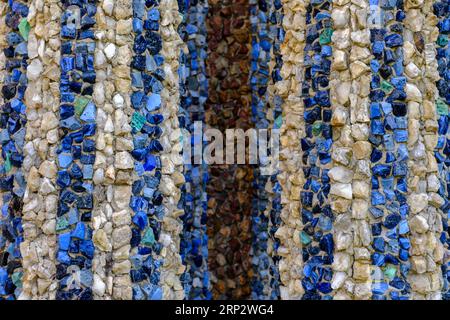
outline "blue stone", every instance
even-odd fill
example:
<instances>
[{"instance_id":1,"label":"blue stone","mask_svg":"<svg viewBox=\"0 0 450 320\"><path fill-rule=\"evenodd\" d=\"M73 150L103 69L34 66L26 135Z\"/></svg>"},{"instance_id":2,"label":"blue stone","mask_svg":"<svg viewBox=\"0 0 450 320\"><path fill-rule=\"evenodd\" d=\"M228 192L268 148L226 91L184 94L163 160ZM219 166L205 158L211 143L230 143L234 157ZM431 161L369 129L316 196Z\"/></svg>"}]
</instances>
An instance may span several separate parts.
<instances>
[{"instance_id":1,"label":"blue stone","mask_svg":"<svg viewBox=\"0 0 450 320\"><path fill-rule=\"evenodd\" d=\"M398 214L389 214L385 219L383 223L384 225L387 229L391 229L395 228L400 221L401 220L401 216Z\"/></svg>"},{"instance_id":2,"label":"blue stone","mask_svg":"<svg viewBox=\"0 0 450 320\"><path fill-rule=\"evenodd\" d=\"M371 255L372 263L372 264L376 266L383 266L385 262L385 255L377 252L376 252Z\"/></svg>"},{"instance_id":3,"label":"blue stone","mask_svg":"<svg viewBox=\"0 0 450 320\"><path fill-rule=\"evenodd\" d=\"M22 37L18 34L13 32L11 32L6 35L6 39L8 43L8 45L13 47L17 45L18 44L23 41Z\"/></svg>"},{"instance_id":4,"label":"blue stone","mask_svg":"<svg viewBox=\"0 0 450 320\"><path fill-rule=\"evenodd\" d=\"M15 54L18 55L26 55L28 53L27 48L27 44L26 42L22 42L16 46L15 50Z\"/></svg>"},{"instance_id":5,"label":"blue stone","mask_svg":"<svg viewBox=\"0 0 450 320\"><path fill-rule=\"evenodd\" d=\"M70 71L74 69L74 58L72 57L63 57L61 60L61 65L62 71L68 73L66 72Z\"/></svg>"},{"instance_id":6,"label":"blue stone","mask_svg":"<svg viewBox=\"0 0 450 320\"><path fill-rule=\"evenodd\" d=\"M61 29L61 37L66 38L68 38L75 39L76 35L76 31L75 26L71 25L63 25Z\"/></svg>"},{"instance_id":7,"label":"blue stone","mask_svg":"<svg viewBox=\"0 0 450 320\"><path fill-rule=\"evenodd\" d=\"M83 179L92 179L93 175L93 165L84 165L82 170L83 172Z\"/></svg>"},{"instance_id":8,"label":"blue stone","mask_svg":"<svg viewBox=\"0 0 450 320\"><path fill-rule=\"evenodd\" d=\"M57 261L63 264L70 264L71 259L70 258L67 252L68 251L63 251L59 250L57 254Z\"/></svg>"},{"instance_id":9,"label":"blue stone","mask_svg":"<svg viewBox=\"0 0 450 320\"><path fill-rule=\"evenodd\" d=\"M324 57L330 57L332 54L332 50L331 46L325 45L324 44L321 48L321 55Z\"/></svg>"},{"instance_id":10,"label":"blue stone","mask_svg":"<svg viewBox=\"0 0 450 320\"><path fill-rule=\"evenodd\" d=\"M80 243L80 250L82 254L90 259L91 259L94 257L94 253L95 249L92 241L90 240L82 240Z\"/></svg>"},{"instance_id":11,"label":"blue stone","mask_svg":"<svg viewBox=\"0 0 450 320\"><path fill-rule=\"evenodd\" d=\"M133 12L133 16L139 18L143 18L145 11L146 13L145 6L145 0L133 0L132 3Z\"/></svg>"},{"instance_id":12,"label":"blue stone","mask_svg":"<svg viewBox=\"0 0 450 320\"><path fill-rule=\"evenodd\" d=\"M407 220L401 220L399 224L399 234L401 235L405 234L409 232L409 228Z\"/></svg>"},{"instance_id":13,"label":"blue stone","mask_svg":"<svg viewBox=\"0 0 450 320\"><path fill-rule=\"evenodd\" d=\"M403 45L403 37L399 34L392 34L387 36L386 35L385 40L386 46L391 47L398 47Z\"/></svg>"},{"instance_id":14,"label":"blue stone","mask_svg":"<svg viewBox=\"0 0 450 320\"><path fill-rule=\"evenodd\" d=\"M403 261L408 261L409 256L409 252L407 250L401 249L400 248L399 255L399 259Z\"/></svg>"},{"instance_id":15,"label":"blue stone","mask_svg":"<svg viewBox=\"0 0 450 320\"><path fill-rule=\"evenodd\" d=\"M80 119L86 122L95 122L96 116L96 108L93 102L91 100L86 106L83 112L80 117Z\"/></svg>"},{"instance_id":16,"label":"blue stone","mask_svg":"<svg viewBox=\"0 0 450 320\"><path fill-rule=\"evenodd\" d=\"M61 127L66 128L72 131L73 131L77 130L81 128L81 125L79 121L73 116L70 117L61 121L60 122Z\"/></svg>"},{"instance_id":17,"label":"blue stone","mask_svg":"<svg viewBox=\"0 0 450 320\"><path fill-rule=\"evenodd\" d=\"M77 210L73 208L70 210L68 214L68 221L69 225L72 225L78 223L78 219L79 215Z\"/></svg>"},{"instance_id":18,"label":"blue stone","mask_svg":"<svg viewBox=\"0 0 450 320\"><path fill-rule=\"evenodd\" d=\"M372 290L373 294L383 295L388 289L388 284L384 282L379 282L381 283L373 283L372 286Z\"/></svg>"},{"instance_id":19,"label":"blue stone","mask_svg":"<svg viewBox=\"0 0 450 320\"><path fill-rule=\"evenodd\" d=\"M72 160L72 156L73 155L69 154L62 153L58 155L58 162L60 167L63 168L68 168L71 163L72 163L73 159Z\"/></svg>"},{"instance_id":20,"label":"blue stone","mask_svg":"<svg viewBox=\"0 0 450 320\"><path fill-rule=\"evenodd\" d=\"M331 284L327 282L321 282L323 283L319 283L318 288L318 290L322 293L326 294L331 292L332 290Z\"/></svg>"},{"instance_id":21,"label":"blue stone","mask_svg":"<svg viewBox=\"0 0 450 320\"><path fill-rule=\"evenodd\" d=\"M154 111L160 108L161 104L161 96L158 94L151 94L151 95L147 97L147 101L146 106L147 110L150 112Z\"/></svg>"},{"instance_id":22,"label":"blue stone","mask_svg":"<svg viewBox=\"0 0 450 320\"><path fill-rule=\"evenodd\" d=\"M70 232L66 232L68 233L59 234L58 237L59 249L62 250L66 251L69 249L70 241Z\"/></svg>"},{"instance_id":23,"label":"blue stone","mask_svg":"<svg viewBox=\"0 0 450 320\"><path fill-rule=\"evenodd\" d=\"M383 53L384 49L384 43L381 41L374 41L372 47L372 51L374 55L379 55Z\"/></svg>"},{"instance_id":24,"label":"blue stone","mask_svg":"<svg viewBox=\"0 0 450 320\"><path fill-rule=\"evenodd\" d=\"M385 204L385 198L380 192L376 191L372 191L371 195L371 199L372 205L376 206L377 205L381 205Z\"/></svg>"},{"instance_id":25,"label":"blue stone","mask_svg":"<svg viewBox=\"0 0 450 320\"><path fill-rule=\"evenodd\" d=\"M384 253L385 251L385 243L384 239L380 237L377 237L373 239L373 244L372 244L374 249L380 252Z\"/></svg>"},{"instance_id":26,"label":"blue stone","mask_svg":"<svg viewBox=\"0 0 450 320\"><path fill-rule=\"evenodd\" d=\"M143 23L141 19L137 18L133 18L132 24L133 28L133 32L137 34L138 34L142 33L143 29Z\"/></svg>"},{"instance_id":27,"label":"blue stone","mask_svg":"<svg viewBox=\"0 0 450 320\"><path fill-rule=\"evenodd\" d=\"M78 222L75 228L72 232L71 234L72 238L83 239L85 238L86 232L86 227L84 223L82 222Z\"/></svg>"},{"instance_id":28,"label":"blue stone","mask_svg":"<svg viewBox=\"0 0 450 320\"><path fill-rule=\"evenodd\" d=\"M141 91L136 91L138 92L133 92L131 96L131 103L133 108L137 110L139 110L143 105L143 104L146 99L146 98L145 94Z\"/></svg>"},{"instance_id":29,"label":"blue stone","mask_svg":"<svg viewBox=\"0 0 450 320\"><path fill-rule=\"evenodd\" d=\"M144 230L147 226L148 222L147 221L147 216L144 212L140 211L135 214L132 219L133 223L138 226L140 230Z\"/></svg>"},{"instance_id":30,"label":"blue stone","mask_svg":"<svg viewBox=\"0 0 450 320\"><path fill-rule=\"evenodd\" d=\"M401 237L399 239L399 244L402 249L408 250L410 247L410 243L409 239Z\"/></svg>"},{"instance_id":31,"label":"blue stone","mask_svg":"<svg viewBox=\"0 0 450 320\"><path fill-rule=\"evenodd\" d=\"M392 168L391 165L381 164L376 164L372 169L373 174L376 176L386 177L390 175L391 169Z\"/></svg>"},{"instance_id":32,"label":"blue stone","mask_svg":"<svg viewBox=\"0 0 450 320\"><path fill-rule=\"evenodd\" d=\"M376 120L371 121L371 132L376 135L384 135L385 133L383 122L380 120L376 119Z\"/></svg>"},{"instance_id":33,"label":"blue stone","mask_svg":"<svg viewBox=\"0 0 450 320\"><path fill-rule=\"evenodd\" d=\"M391 82L391 84L399 90L403 90L406 84L406 77L400 76L402 77L393 77L390 82Z\"/></svg>"},{"instance_id":34,"label":"blue stone","mask_svg":"<svg viewBox=\"0 0 450 320\"><path fill-rule=\"evenodd\" d=\"M152 9L148 11L147 18L150 20L154 21L158 21L160 17L160 14L158 9L156 8L152 8Z\"/></svg>"},{"instance_id":35,"label":"blue stone","mask_svg":"<svg viewBox=\"0 0 450 320\"><path fill-rule=\"evenodd\" d=\"M159 114L148 114L147 117L146 116L148 122L155 125L160 124L164 119L163 115Z\"/></svg>"},{"instance_id":36,"label":"blue stone","mask_svg":"<svg viewBox=\"0 0 450 320\"><path fill-rule=\"evenodd\" d=\"M80 283L85 287L91 287L93 283L93 276L91 271L89 270L81 270L80 273Z\"/></svg>"},{"instance_id":37,"label":"blue stone","mask_svg":"<svg viewBox=\"0 0 450 320\"><path fill-rule=\"evenodd\" d=\"M382 115L380 105L380 103L377 103L375 102L370 104L370 118L372 119L376 118L380 118Z\"/></svg>"},{"instance_id":38,"label":"blue stone","mask_svg":"<svg viewBox=\"0 0 450 320\"><path fill-rule=\"evenodd\" d=\"M396 129L398 130L394 130L394 137L395 141L399 143L403 142L407 142L408 138L408 134L407 130L402 130Z\"/></svg>"},{"instance_id":39,"label":"blue stone","mask_svg":"<svg viewBox=\"0 0 450 320\"><path fill-rule=\"evenodd\" d=\"M407 172L407 163L404 161L400 162L398 162L394 163L393 168L393 175L396 176L406 176Z\"/></svg>"},{"instance_id":40,"label":"blue stone","mask_svg":"<svg viewBox=\"0 0 450 320\"><path fill-rule=\"evenodd\" d=\"M155 156L151 154L148 154L146 157L145 161L143 165L145 171L151 171L155 169L157 164L157 161Z\"/></svg>"},{"instance_id":41,"label":"blue stone","mask_svg":"<svg viewBox=\"0 0 450 320\"><path fill-rule=\"evenodd\" d=\"M394 151L395 149L395 145L394 141L393 136L392 134L386 134L384 135L383 136L383 140L385 148L388 151Z\"/></svg>"},{"instance_id":42,"label":"blue stone","mask_svg":"<svg viewBox=\"0 0 450 320\"><path fill-rule=\"evenodd\" d=\"M153 56L147 53L145 59L145 70L149 72L153 72L157 69L157 65Z\"/></svg>"},{"instance_id":43,"label":"blue stone","mask_svg":"<svg viewBox=\"0 0 450 320\"><path fill-rule=\"evenodd\" d=\"M371 71L374 73L378 73L379 69L380 69L380 65L378 61L378 60L373 59L375 60L371 60L370 67L371 67Z\"/></svg>"},{"instance_id":44,"label":"blue stone","mask_svg":"<svg viewBox=\"0 0 450 320\"><path fill-rule=\"evenodd\" d=\"M380 209L375 207L371 207L369 210L374 218L377 218L375 219L382 217L384 214L383 210Z\"/></svg>"},{"instance_id":45,"label":"blue stone","mask_svg":"<svg viewBox=\"0 0 450 320\"><path fill-rule=\"evenodd\" d=\"M133 87L138 88L143 88L143 83L142 76L141 72L137 71L135 71L131 73L131 83Z\"/></svg>"}]
</instances>

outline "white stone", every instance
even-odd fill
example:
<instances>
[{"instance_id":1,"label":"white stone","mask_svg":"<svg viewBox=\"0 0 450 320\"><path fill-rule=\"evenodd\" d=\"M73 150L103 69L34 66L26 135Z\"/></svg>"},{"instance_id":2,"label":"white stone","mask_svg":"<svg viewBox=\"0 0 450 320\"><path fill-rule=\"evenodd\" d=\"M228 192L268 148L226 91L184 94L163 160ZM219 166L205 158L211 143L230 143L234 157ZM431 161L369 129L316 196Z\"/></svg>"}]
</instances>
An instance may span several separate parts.
<instances>
[{"instance_id":1,"label":"white stone","mask_svg":"<svg viewBox=\"0 0 450 320\"><path fill-rule=\"evenodd\" d=\"M336 8L332 10L332 13L333 27L337 29L340 29L345 27L348 26L349 18L349 10L346 8L340 9Z\"/></svg>"},{"instance_id":2,"label":"white stone","mask_svg":"<svg viewBox=\"0 0 450 320\"><path fill-rule=\"evenodd\" d=\"M332 267L333 267L333 270L340 271L348 271L346 270L350 269L351 263L351 258L349 254L341 252L336 252L338 253L335 253L334 259Z\"/></svg>"},{"instance_id":3,"label":"white stone","mask_svg":"<svg viewBox=\"0 0 450 320\"><path fill-rule=\"evenodd\" d=\"M103 51L108 60L112 60L114 57L116 53L116 48L115 44L111 43L109 43L104 49Z\"/></svg>"},{"instance_id":4,"label":"white stone","mask_svg":"<svg viewBox=\"0 0 450 320\"><path fill-rule=\"evenodd\" d=\"M347 60L348 60L346 52L342 50L334 50L333 53L333 68L336 70L340 71L345 70L348 68L348 64Z\"/></svg>"},{"instance_id":5,"label":"white stone","mask_svg":"<svg viewBox=\"0 0 450 320\"><path fill-rule=\"evenodd\" d=\"M406 66L405 71L405 73L411 78L415 78L419 76L420 74L420 69L412 62L411 62Z\"/></svg>"},{"instance_id":6,"label":"white stone","mask_svg":"<svg viewBox=\"0 0 450 320\"><path fill-rule=\"evenodd\" d=\"M103 296L105 292L106 288L106 285L102 280L97 274L94 274L93 279L93 284L92 289L95 294L99 296Z\"/></svg>"},{"instance_id":7,"label":"white stone","mask_svg":"<svg viewBox=\"0 0 450 320\"><path fill-rule=\"evenodd\" d=\"M116 108L123 108L124 104L124 99L121 94L117 94L115 95L114 95L113 99L113 103Z\"/></svg>"},{"instance_id":8,"label":"white stone","mask_svg":"<svg viewBox=\"0 0 450 320\"><path fill-rule=\"evenodd\" d=\"M411 231L419 233L424 233L429 230L429 226L426 219L422 216L421 215L417 215L410 219L409 223L411 230Z\"/></svg>"},{"instance_id":9,"label":"white stone","mask_svg":"<svg viewBox=\"0 0 450 320\"><path fill-rule=\"evenodd\" d=\"M352 198L352 185L348 183L349 184L337 183L333 183L335 184L331 184L330 194L345 198L346 199L351 200Z\"/></svg>"},{"instance_id":10,"label":"white stone","mask_svg":"<svg viewBox=\"0 0 450 320\"><path fill-rule=\"evenodd\" d=\"M121 211L113 213L112 218L113 222L116 227L119 226L126 225L131 223L131 216L128 210L121 210Z\"/></svg>"},{"instance_id":11,"label":"white stone","mask_svg":"<svg viewBox=\"0 0 450 320\"><path fill-rule=\"evenodd\" d=\"M366 30L356 31L351 33L351 38L354 43L361 46L366 46L370 45L370 32L368 29L364 29Z\"/></svg>"},{"instance_id":12,"label":"white stone","mask_svg":"<svg viewBox=\"0 0 450 320\"><path fill-rule=\"evenodd\" d=\"M352 217L356 219L365 219L367 216L369 207L368 202L364 201L366 200L359 199L355 199L352 205Z\"/></svg>"},{"instance_id":13,"label":"white stone","mask_svg":"<svg viewBox=\"0 0 450 320\"><path fill-rule=\"evenodd\" d=\"M104 0L103 3L102 7L106 14L110 16L112 15L114 6L114 0Z\"/></svg>"},{"instance_id":14,"label":"white stone","mask_svg":"<svg viewBox=\"0 0 450 320\"><path fill-rule=\"evenodd\" d=\"M134 161L130 154L128 152L124 151L123 152L119 152L116 154L115 161L115 165L117 169L133 169L134 167Z\"/></svg>"},{"instance_id":15,"label":"white stone","mask_svg":"<svg viewBox=\"0 0 450 320\"><path fill-rule=\"evenodd\" d=\"M347 274L344 272L335 272L332 279L331 286L333 289L337 289L341 287L346 279L347 278Z\"/></svg>"},{"instance_id":16,"label":"white stone","mask_svg":"<svg viewBox=\"0 0 450 320\"><path fill-rule=\"evenodd\" d=\"M352 181L353 175L353 171L350 170L342 166L337 166L328 171L328 176L333 180L342 183L349 183Z\"/></svg>"},{"instance_id":17,"label":"white stone","mask_svg":"<svg viewBox=\"0 0 450 320\"><path fill-rule=\"evenodd\" d=\"M40 76L43 70L42 62L38 59L34 59L28 66L27 70L27 74L28 80L34 81L39 79Z\"/></svg>"},{"instance_id":18,"label":"white stone","mask_svg":"<svg viewBox=\"0 0 450 320\"><path fill-rule=\"evenodd\" d=\"M405 86L405 92L409 101L421 102L422 100L422 94L418 88L414 84L408 83Z\"/></svg>"},{"instance_id":19,"label":"white stone","mask_svg":"<svg viewBox=\"0 0 450 320\"><path fill-rule=\"evenodd\" d=\"M428 204L428 197L426 193L421 193L419 194L413 194L408 197L407 201L412 214L416 214L420 212L426 208Z\"/></svg>"}]
</instances>

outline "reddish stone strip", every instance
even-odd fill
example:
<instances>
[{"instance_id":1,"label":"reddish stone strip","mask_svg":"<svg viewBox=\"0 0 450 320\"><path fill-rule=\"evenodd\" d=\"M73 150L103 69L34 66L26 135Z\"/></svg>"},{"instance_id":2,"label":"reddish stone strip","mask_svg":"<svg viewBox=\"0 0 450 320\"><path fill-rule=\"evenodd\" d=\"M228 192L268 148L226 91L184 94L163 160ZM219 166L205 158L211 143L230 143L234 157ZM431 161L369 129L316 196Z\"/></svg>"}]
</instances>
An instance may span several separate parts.
<instances>
[{"instance_id":1,"label":"reddish stone strip","mask_svg":"<svg viewBox=\"0 0 450 320\"><path fill-rule=\"evenodd\" d=\"M241 165L210 165L210 177L207 188L208 198L208 210L209 264L212 286L213 298L218 299L232 298L237 299L244 299L250 296L250 280L252 276L252 271L249 253L251 245L251 235L250 224L253 172L251 166ZM208 53L207 66L207 74L209 78L209 88L208 99L205 106L206 114L206 124L223 132L228 128L242 128L245 132L250 126L250 91L248 79L250 62L249 50L250 38L249 4L247 0L224 1L210 0L207 24Z\"/></svg>"}]
</instances>

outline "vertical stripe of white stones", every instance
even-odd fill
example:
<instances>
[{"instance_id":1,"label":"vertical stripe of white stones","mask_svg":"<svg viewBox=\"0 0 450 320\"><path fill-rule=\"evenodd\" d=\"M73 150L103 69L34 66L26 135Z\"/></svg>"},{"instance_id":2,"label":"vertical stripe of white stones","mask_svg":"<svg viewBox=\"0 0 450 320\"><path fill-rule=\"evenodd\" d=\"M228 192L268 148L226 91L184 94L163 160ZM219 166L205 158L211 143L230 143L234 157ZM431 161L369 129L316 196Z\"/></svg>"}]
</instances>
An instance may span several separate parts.
<instances>
[{"instance_id":1,"label":"vertical stripe of white stones","mask_svg":"<svg viewBox=\"0 0 450 320\"><path fill-rule=\"evenodd\" d=\"M160 139L163 149L161 153L162 175L159 189L164 197L165 214L162 222L161 229L160 241L163 246L161 253L164 262L161 268L160 284L163 290L163 299L184 299L184 293L180 278L184 270L180 254L180 235L183 229L180 217L183 213L183 210L176 208L181 196L180 186L184 181L183 172L181 133L178 121L179 95L178 60L181 47L183 42L177 31L178 26L182 20L176 0L161 0L160 5L161 22L160 28L163 44L161 53L164 58L163 68L165 75L163 89L161 93L162 106L160 110L165 118L161 126L163 133Z\"/></svg>"},{"instance_id":2,"label":"vertical stripe of white stones","mask_svg":"<svg viewBox=\"0 0 450 320\"><path fill-rule=\"evenodd\" d=\"M28 40L28 50L29 62L27 70L28 84L25 95L27 110L27 121L24 151L23 171L28 173L27 178L27 186L24 198L23 217L24 241L20 244L24 270L22 299L54 299L57 287L55 279L56 269L56 235L55 231L58 196L56 184L57 167L56 162L56 151L59 140L58 127L59 123L58 114L60 96L59 89L60 67L60 19L62 12L60 1L56 0L44 1L39 0L31 2L29 14L27 18L31 28Z\"/></svg>"},{"instance_id":3,"label":"vertical stripe of white stones","mask_svg":"<svg viewBox=\"0 0 450 320\"><path fill-rule=\"evenodd\" d=\"M93 292L95 299L103 299L128 300L132 298L132 292L130 274L131 264L130 259L131 219L132 213L129 207L131 195L131 184L137 178L133 171L134 161L129 153L133 148L130 123L133 111L131 107L130 96L131 89L130 66L132 55L133 38L132 33L132 12L131 1L119 0L121 1L103 0L98 2L96 19L98 28L95 34L96 38L95 66L97 75L93 98L97 106L97 124L96 157L93 180L95 185L94 198L93 226L94 230L93 239L95 247L93 266L94 275Z\"/></svg>"},{"instance_id":4,"label":"vertical stripe of white stones","mask_svg":"<svg viewBox=\"0 0 450 320\"><path fill-rule=\"evenodd\" d=\"M406 0L405 5L406 15L404 33L404 63L407 82L405 88L408 104L408 147L410 156L408 184L409 189L407 202L410 208L410 215L408 221L411 241L410 258L411 267L408 278L411 288L411 300L434 299L440 299L440 288L442 283L440 271L443 255L443 247L439 239L442 228L440 206L445 202L438 193L440 187L437 162L434 153L437 144L438 134L438 124L437 120L440 116L436 111L435 100L438 95L435 83L438 79L435 45L439 32L436 26L437 20L432 11L433 0L419 1Z\"/></svg>"},{"instance_id":5,"label":"vertical stripe of white stones","mask_svg":"<svg viewBox=\"0 0 450 320\"><path fill-rule=\"evenodd\" d=\"M303 66L306 23L306 7L310 1L298 0L283 0L284 15L283 26L286 32L285 40L281 47L281 51L283 63L281 70L282 81L277 85L279 93L283 100L282 109L283 122L280 132L280 173L278 178L282 188L281 202L283 206L281 217L282 222L276 234L280 241L278 253L281 257L279 264L280 280L281 278L280 293L281 299L300 299L303 293L301 281L303 261L300 235L302 224L300 213L300 192L305 181L302 169L302 155L300 143L300 138L304 136L304 121L303 116L304 106L301 97L301 86L303 78Z\"/></svg>"},{"instance_id":6,"label":"vertical stripe of white stones","mask_svg":"<svg viewBox=\"0 0 450 320\"><path fill-rule=\"evenodd\" d=\"M334 32L332 37L333 45L333 54L331 80L331 100L333 108L333 115L331 123L333 127L333 148L332 153L333 167L329 172L331 183L332 209L335 216L334 229L335 254L334 258L332 288L335 292L334 298L339 300L346 299L368 299L371 295L370 270L370 252L371 232L368 217L370 182L370 159L371 145L368 141L369 133L369 116L370 70L368 66L371 60L370 43L370 36L366 20L368 8L368 3L364 1L351 1L341 0L334 1L332 15Z\"/></svg>"}]
</instances>

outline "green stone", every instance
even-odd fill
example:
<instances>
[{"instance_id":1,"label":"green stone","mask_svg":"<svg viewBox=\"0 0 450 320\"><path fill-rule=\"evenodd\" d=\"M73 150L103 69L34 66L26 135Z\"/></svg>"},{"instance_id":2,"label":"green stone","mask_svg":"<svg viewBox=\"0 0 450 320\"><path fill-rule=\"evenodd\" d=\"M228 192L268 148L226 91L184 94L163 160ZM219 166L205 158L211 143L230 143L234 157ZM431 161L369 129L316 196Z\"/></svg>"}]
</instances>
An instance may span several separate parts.
<instances>
[{"instance_id":1,"label":"green stone","mask_svg":"<svg viewBox=\"0 0 450 320\"><path fill-rule=\"evenodd\" d=\"M61 218L57 218L56 231L61 231L66 229L69 225L69 223L66 217L59 217Z\"/></svg>"},{"instance_id":2,"label":"green stone","mask_svg":"<svg viewBox=\"0 0 450 320\"><path fill-rule=\"evenodd\" d=\"M393 86L388 82L389 81L383 80L381 84L381 88L385 93L389 93L393 90Z\"/></svg>"},{"instance_id":3,"label":"green stone","mask_svg":"<svg viewBox=\"0 0 450 320\"><path fill-rule=\"evenodd\" d=\"M302 244L307 245L311 242L311 240L310 236L303 231L300 233L300 237Z\"/></svg>"},{"instance_id":4,"label":"green stone","mask_svg":"<svg viewBox=\"0 0 450 320\"><path fill-rule=\"evenodd\" d=\"M12 280L14 285L19 288L23 287L22 286L22 282L23 272L19 272L21 271L17 272L14 272L11 277Z\"/></svg>"},{"instance_id":5,"label":"green stone","mask_svg":"<svg viewBox=\"0 0 450 320\"><path fill-rule=\"evenodd\" d=\"M437 44L442 47L445 47L448 43L448 36L444 34L440 34L437 40Z\"/></svg>"},{"instance_id":6,"label":"green stone","mask_svg":"<svg viewBox=\"0 0 450 320\"><path fill-rule=\"evenodd\" d=\"M438 113L440 115L448 115L448 106L442 99L438 98L436 101L437 114Z\"/></svg>"},{"instance_id":7,"label":"green stone","mask_svg":"<svg viewBox=\"0 0 450 320\"><path fill-rule=\"evenodd\" d=\"M319 43L322 45L328 44L331 42L331 38L333 33L333 30L330 28L325 28L321 34L320 33L319 39Z\"/></svg>"},{"instance_id":8,"label":"green stone","mask_svg":"<svg viewBox=\"0 0 450 320\"><path fill-rule=\"evenodd\" d=\"M79 116L82 114L86 106L90 101L90 99L86 97L80 96L82 97L77 97L74 103L74 105L75 113Z\"/></svg>"},{"instance_id":9,"label":"green stone","mask_svg":"<svg viewBox=\"0 0 450 320\"><path fill-rule=\"evenodd\" d=\"M132 128L138 131L140 131L144 125L146 121L146 119L144 116L137 112L135 112L132 116L131 124Z\"/></svg>"},{"instance_id":10,"label":"green stone","mask_svg":"<svg viewBox=\"0 0 450 320\"><path fill-rule=\"evenodd\" d=\"M276 129L280 129L282 125L282 117L281 115L277 117L274 122L274 128Z\"/></svg>"},{"instance_id":11,"label":"green stone","mask_svg":"<svg viewBox=\"0 0 450 320\"><path fill-rule=\"evenodd\" d=\"M6 172L9 172L12 168L11 162L10 159L10 154L8 153L6 153L6 157L4 167Z\"/></svg>"},{"instance_id":12,"label":"green stone","mask_svg":"<svg viewBox=\"0 0 450 320\"><path fill-rule=\"evenodd\" d=\"M316 121L312 126L312 131L313 135L318 136L322 131L322 122L318 121Z\"/></svg>"},{"instance_id":13,"label":"green stone","mask_svg":"<svg viewBox=\"0 0 450 320\"><path fill-rule=\"evenodd\" d=\"M384 270L384 272L385 276L389 278L391 280L395 277L397 270L394 266L390 265L388 265Z\"/></svg>"},{"instance_id":14,"label":"green stone","mask_svg":"<svg viewBox=\"0 0 450 320\"><path fill-rule=\"evenodd\" d=\"M30 30L30 26L26 18L23 18L20 22L18 26L19 32L22 37L25 41L28 41L28 38Z\"/></svg>"},{"instance_id":15,"label":"green stone","mask_svg":"<svg viewBox=\"0 0 450 320\"><path fill-rule=\"evenodd\" d=\"M155 243L155 239L154 235L153 230L150 226L145 232L145 233L141 241L141 245L142 244L146 246L151 246Z\"/></svg>"}]
</instances>

